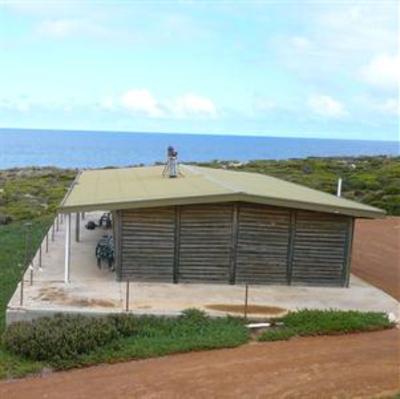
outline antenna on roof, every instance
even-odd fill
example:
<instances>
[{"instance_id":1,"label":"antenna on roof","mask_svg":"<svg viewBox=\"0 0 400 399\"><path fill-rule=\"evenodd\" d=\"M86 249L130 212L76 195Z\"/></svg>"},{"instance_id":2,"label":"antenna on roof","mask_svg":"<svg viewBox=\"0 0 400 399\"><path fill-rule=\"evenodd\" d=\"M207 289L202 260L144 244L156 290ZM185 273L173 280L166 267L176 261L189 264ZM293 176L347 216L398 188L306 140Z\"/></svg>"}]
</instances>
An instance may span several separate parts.
<instances>
[{"instance_id":1,"label":"antenna on roof","mask_svg":"<svg viewBox=\"0 0 400 399\"><path fill-rule=\"evenodd\" d=\"M176 178L178 175L178 165L177 158L178 154L176 150L175 150L173 146L168 146L167 151L167 161L162 174L164 176L168 175L169 178Z\"/></svg>"}]
</instances>

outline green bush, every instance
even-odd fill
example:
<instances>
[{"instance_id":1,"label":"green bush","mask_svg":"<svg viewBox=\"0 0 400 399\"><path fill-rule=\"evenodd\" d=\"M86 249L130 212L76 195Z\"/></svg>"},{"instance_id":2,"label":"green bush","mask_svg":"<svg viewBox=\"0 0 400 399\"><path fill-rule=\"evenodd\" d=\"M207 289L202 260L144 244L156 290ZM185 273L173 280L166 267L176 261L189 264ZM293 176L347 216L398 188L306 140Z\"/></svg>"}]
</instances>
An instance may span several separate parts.
<instances>
[{"instance_id":1,"label":"green bush","mask_svg":"<svg viewBox=\"0 0 400 399\"><path fill-rule=\"evenodd\" d=\"M114 325L120 335L125 337L133 335L137 333L139 328L137 320L133 315L127 314L114 314L108 316L108 320Z\"/></svg>"},{"instance_id":2,"label":"green bush","mask_svg":"<svg viewBox=\"0 0 400 399\"><path fill-rule=\"evenodd\" d=\"M334 310L313 310L306 309L289 313L280 319L284 326L268 330L259 336L259 341L271 341L287 339L295 335L302 336L323 335L342 334L369 331L380 330L393 327L393 324L389 320L385 313L377 312L344 311Z\"/></svg>"},{"instance_id":3,"label":"green bush","mask_svg":"<svg viewBox=\"0 0 400 399\"><path fill-rule=\"evenodd\" d=\"M295 332L293 329L283 327L281 328L277 327L279 328L273 328L265 331L259 338L260 341L271 341L288 340L297 334Z\"/></svg>"},{"instance_id":4,"label":"green bush","mask_svg":"<svg viewBox=\"0 0 400 399\"><path fill-rule=\"evenodd\" d=\"M16 354L24 356L34 360L44 360L54 362L64 359L74 358L81 354L90 352L90 351L111 341L120 335L114 323L104 318L93 318L76 315L57 315L53 317L46 317L35 320L31 322L18 322L10 325L6 330L3 336L3 342L6 349Z\"/></svg>"},{"instance_id":5,"label":"green bush","mask_svg":"<svg viewBox=\"0 0 400 399\"><path fill-rule=\"evenodd\" d=\"M112 315L104 317L66 316L60 315L38 319L31 322L19 322L9 325L3 337L4 346L8 351L32 360L44 361L58 369L74 367L80 365L111 361L159 356L171 353L227 347L234 347L246 342L249 337L248 331L240 319L231 317L211 319L204 312L194 309L189 309L182 312L181 317L173 318L150 316L136 316L125 314Z\"/></svg>"},{"instance_id":6,"label":"green bush","mask_svg":"<svg viewBox=\"0 0 400 399\"><path fill-rule=\"evenodd\" d=\"M313 310L306 309L296 312L291 312L283 317L283 322L286 327L294 329L298 335L316 335L325 334L348 333L363 331L370 331L385 328L390 328L392 324L385 313L376 312L343 311L337 310Z\"/></svg>"}]
</instances>

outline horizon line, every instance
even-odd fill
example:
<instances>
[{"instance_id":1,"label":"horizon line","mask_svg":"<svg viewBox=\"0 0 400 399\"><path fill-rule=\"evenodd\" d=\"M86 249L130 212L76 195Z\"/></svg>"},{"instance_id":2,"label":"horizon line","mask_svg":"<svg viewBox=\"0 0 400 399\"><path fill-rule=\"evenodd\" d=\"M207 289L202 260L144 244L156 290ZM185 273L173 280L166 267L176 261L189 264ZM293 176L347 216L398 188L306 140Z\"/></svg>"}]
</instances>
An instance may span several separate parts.
<instances>
[{"instance_id":1,"label":"horizon line","mask_svg":"<svg viewBox=\"0 0 400 399\"><path fill-rule=\"evenodd\" d=\"M10 127L0 127L0 131L12 130L33 131L45 131L83 133L111 133L134 134L163 134L168 135L202 136L235 137L264 138L280 139L282 138L293 139L326 140L358 141L372 141L381 142L398 143L400 140L390 139L371 139L349 138L330 137L328 138L324 137L302 136L304 137L285 135L281 136L269 135L265 135L253 133L208 133L200 132L192 133L157 131L143 131L121 130L102 130L80 129L45 128L32 128Z\"/></svg>"}]
</instances>

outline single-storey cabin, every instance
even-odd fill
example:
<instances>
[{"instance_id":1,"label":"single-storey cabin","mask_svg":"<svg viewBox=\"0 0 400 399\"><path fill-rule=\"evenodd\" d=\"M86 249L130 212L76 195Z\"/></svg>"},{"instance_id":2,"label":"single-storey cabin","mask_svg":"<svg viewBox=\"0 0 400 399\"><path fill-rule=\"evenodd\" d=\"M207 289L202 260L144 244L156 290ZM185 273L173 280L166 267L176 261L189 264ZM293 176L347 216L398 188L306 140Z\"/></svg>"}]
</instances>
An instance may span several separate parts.
<instances>
[{"instance_id":1,"label":"single-storey cabin","mask_svg":"<svg viewBox=\"0 0 400 399\"><path fill-rule=\"evenodd\" d=\"M165 175L163 166L94 170L83 171L77 178L60 207L60 212L68 214L67 221L71 219L71 213L105 210L112 212L116 276L118 280L170 282L171 283L282 284L348 286L351 263L351 251L355 218L375 218L384 216L384 211L379 209L265 175L185 165L180 165L178 175L174 178ZM66 265L69 256L66 250Z\"/></svg>"}]
</instances>

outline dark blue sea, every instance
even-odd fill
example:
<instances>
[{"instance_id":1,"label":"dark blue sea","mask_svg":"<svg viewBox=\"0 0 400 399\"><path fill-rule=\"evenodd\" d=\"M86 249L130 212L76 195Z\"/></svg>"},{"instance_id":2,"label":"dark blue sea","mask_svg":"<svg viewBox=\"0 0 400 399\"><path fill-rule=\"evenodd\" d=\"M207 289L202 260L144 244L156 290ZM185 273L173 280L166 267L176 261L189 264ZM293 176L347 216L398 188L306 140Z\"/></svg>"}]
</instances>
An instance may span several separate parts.
<instances>
[{"instance_id":1,"label":"dark blue sea","mask_svg":"<svg viewBox=\"0 0 400 399\"><path fill-rule=\"evenodd\" d=\"M370 155L399 155L399 142L326 139L238 136L227 136L192 134L140 133L37 130L0 129L0 169L15 167L30 166L88 167L123 166L138 164L149 164L164 160L166 147L171 144L177 148L180 161L194 161L231 160L244 161L258 159L277 159L300 158L312 156L347 156Z\"/></svg>"}]
</instances>

